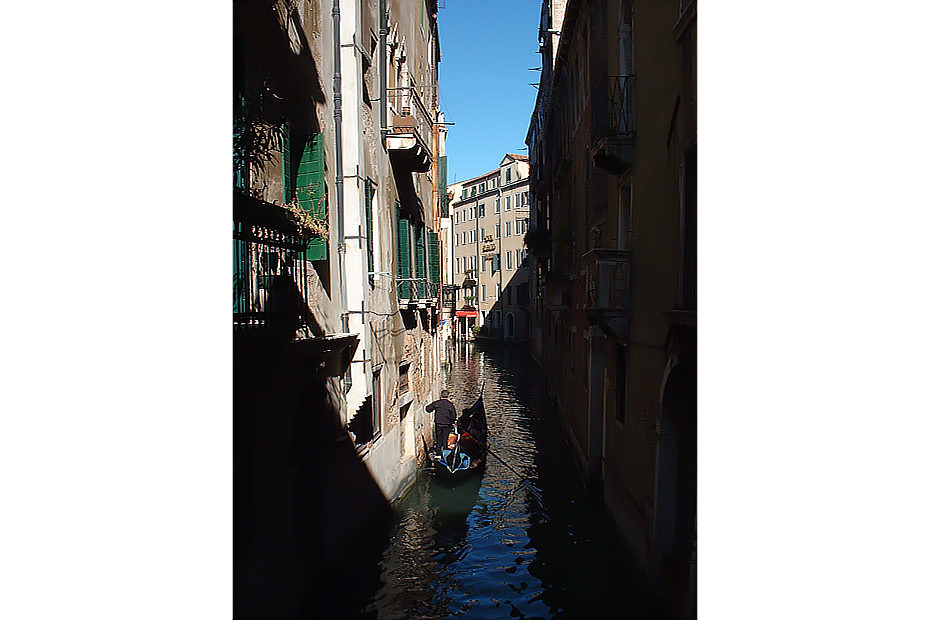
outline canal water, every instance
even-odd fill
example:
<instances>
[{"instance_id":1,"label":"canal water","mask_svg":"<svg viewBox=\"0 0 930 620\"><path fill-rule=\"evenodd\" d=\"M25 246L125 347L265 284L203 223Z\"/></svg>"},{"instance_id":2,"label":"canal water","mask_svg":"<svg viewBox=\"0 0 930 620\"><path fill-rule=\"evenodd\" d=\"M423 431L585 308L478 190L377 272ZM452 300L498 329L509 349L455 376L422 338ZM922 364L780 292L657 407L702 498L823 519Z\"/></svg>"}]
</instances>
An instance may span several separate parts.
<instances>
[{"instance_id":1,"label":"canal water","mask_svg":"<svg viewBox=\"0 0 930 620\"><path fill-rule=\"evenodd\" d=\"M444 379L458 412L473 403L482 385L490 432L489 445L519 476L490 455L485 473L453 485L423 471L414 486L395 505L393 530L375 571L379 575L368 588L358 613L367 618L650 618L658 616L630 553L618 538L604 509L586 498L581 478L562 435L539 371L523 349L461 342L453 351Z\"/></svg>"}]
</instances>

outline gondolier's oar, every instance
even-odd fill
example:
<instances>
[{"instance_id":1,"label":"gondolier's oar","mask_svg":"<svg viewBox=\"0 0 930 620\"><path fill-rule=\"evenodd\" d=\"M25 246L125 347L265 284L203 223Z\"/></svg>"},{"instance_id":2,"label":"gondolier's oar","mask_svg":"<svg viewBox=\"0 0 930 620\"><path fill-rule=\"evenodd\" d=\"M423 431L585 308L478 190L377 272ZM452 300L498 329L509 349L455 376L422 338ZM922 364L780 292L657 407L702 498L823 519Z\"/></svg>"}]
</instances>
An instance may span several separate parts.
<instances>
[{"instance_id":1,"label":"gondolier's oar","mask_svg":"<svg viewBox=\"0 0 930 620\"><path fill-rule=\"evenodd\" d=\"M516 474L519 478L524 479L528 479L527 477L522 475L513 468L503 459L491 450L485 445L475 440L478 444L482 446L488 453L494 456L511 471Z\"/></svg>"}]
</instances>

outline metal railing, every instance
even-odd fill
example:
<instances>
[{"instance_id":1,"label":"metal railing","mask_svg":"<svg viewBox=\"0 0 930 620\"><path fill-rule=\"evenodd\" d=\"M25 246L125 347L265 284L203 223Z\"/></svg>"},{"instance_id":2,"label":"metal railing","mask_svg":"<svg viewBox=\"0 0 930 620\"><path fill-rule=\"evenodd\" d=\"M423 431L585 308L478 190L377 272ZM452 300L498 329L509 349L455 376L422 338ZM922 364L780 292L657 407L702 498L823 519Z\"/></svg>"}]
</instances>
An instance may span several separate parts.
<instances>
[{"instance_id":1,"label":"metal railing","mask_svg":"<svg viewBox=\"0 0 930 620\"><path fill-rule=\"evenodd\" d=\"M440 285L425 278L396 278L398 300L406 302L416 302L435 303L438 301L440 290Z\"/></svg>"},{"instance_id":2,"label":"metal railing","mask_svg":"<svg viewBox=\"0 0 930 620\"><path fill-rule=\"evenodd\" d=\"M432 127L433 123L429 112L416 88L412 87L387 88L387 96L390 112L388 120L388 133L396 135L412 134L416 136L427 151L431 154Z\"/></svg>"},{"instance_id":3,"label":"metal railing","mask_svg":"<svg viewBox=\"0 0 930 620\"><path fill-rule=\"evenodd\" d=\"M233 328L238 331L267 327L292 328L296 330L310 321L307 300L312 264L303 258L308 239L303 239L283 208L250 199L242 199L234 202L233 233Z\"/></svg>"},{"instance_id":4,"label":"metal railing","mask_svg":"<svg viewBox=\"0 0 930 620\"><path fill-rule=\"evenodd\" d=\"M581 258L581 267L586 283L586 292L585 309L593 311L624 311L629 309L630 301L630 253L626 251L596 248L585 253Z\"/></svg>"},{"instance_id":5,"label":"metal railing","mask_svg":"<svg viewBox=\"0 0 930 620\"><path fill-rule=\"evenodd\" d=\"M600 83L595 91L592 110L592 134L595 139L608 136L628 137L633 135L635 127L634 106L634 92L635 76L609 76Z\"/></svg>"}]
</instances>

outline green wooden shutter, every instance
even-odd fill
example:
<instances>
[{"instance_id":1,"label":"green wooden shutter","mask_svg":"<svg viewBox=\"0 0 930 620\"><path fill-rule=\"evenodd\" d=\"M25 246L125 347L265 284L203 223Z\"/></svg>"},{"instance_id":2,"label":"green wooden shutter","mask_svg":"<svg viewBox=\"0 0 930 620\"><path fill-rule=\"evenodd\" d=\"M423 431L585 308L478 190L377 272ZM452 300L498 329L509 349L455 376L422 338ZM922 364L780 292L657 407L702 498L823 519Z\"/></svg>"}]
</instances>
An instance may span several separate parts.
<instances>
[{"instance_id":1,"label":"green wooden shutter","mask_svg":"<svg viewBox=\"0 0 930 620\"><path fill-rule=\"evenodd\" d=\"M296 196L299 206L316 220L328 222L328 213L326 201L324 150L323 134L317 134L308 138L304 144L297 173L296 186ZM309 260L326 260L328 256L328 239L316 238L309 242L305 257Z\"/></svg>"},{"instance_id":2,"label":"green wooden shutter","mask_svg":"<svg viewBox=\"0 0 930 620\"><path fill-rule=\"evenodd\" d=\"M440 217L449 217L449 201L447 189L447 156L441 156L439 159L439 188L440 210Z\"/></svg>"},{"instance_id":3,"label":"green wooden shutter","mask_svg":"<svg viewBox=\"0 0 930 620\"><path fill-rule=\"evenodd\" d=\"M426 277L425 257L425 240L423 232L423 226L419 225L414 227L416 270L416 278L421 279Z\"/></svg>"},{"instance_id":4,"label":"green wooden shutter","mask_svg":"<svg viewBox=\"0 0 930 620\"><path fill-rule=\"evenodd\" d=\"M366 237L368 260L368 271L373 272L375 267L374 263L373 240L373 197L374 191L371 181L366 179L365 184L365 196L366 232ZM369 278L373 277L370 273Z\"/></svg>"},{"instance_id":5,"label":"green wooden shutter","mask_svg":"<svg viewBox=\"0 0 930 620\"><path fill-rule=\"evenodd\" d=\"M411 277L411 262L409 222L401 212L399 206L396 210L397 220L397 252L396 259L398 280L406 279ZM406 282L398 282L398 297L404 299L410 299L410 281Z\"/></svg>"},{"instance_id":6,"label":"green wooden shutter","mask_svg":"<svg viewBox=\"0 0 930 620\"><path fill-rule=\"evenodd\" d=\"M234 120L233 129L234 134L233 139L234 186L239 189L248 190L248 169L242 141L242 131L244 131L246 111L245 97L240 94L237 99L237 103L234 112L235 116Z\"/></svg>"},{"instance_id":7,"label":"green wooden shutter","mask_svg":"<svg viewBox=\"0 0 930 620\"><path fill-rule=\"evenodd\" d=\"M438 238L438 234L433 231L427 231L429 265L429 278L431 282L438 283L440 282L439 273L439 261Z\"/></svg>"}]
</instances>

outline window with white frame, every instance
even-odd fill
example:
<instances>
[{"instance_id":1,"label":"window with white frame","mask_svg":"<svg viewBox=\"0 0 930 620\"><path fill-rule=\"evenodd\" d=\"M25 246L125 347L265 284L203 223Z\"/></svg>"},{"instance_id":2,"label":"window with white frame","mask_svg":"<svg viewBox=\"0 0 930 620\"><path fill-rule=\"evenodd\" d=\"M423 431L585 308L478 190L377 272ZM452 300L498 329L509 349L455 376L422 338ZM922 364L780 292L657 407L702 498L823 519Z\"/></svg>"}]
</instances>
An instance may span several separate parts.
<instances>
[{"instance_id":1,"label":"window with white frame","mask_svg":"<svg viewBox=\"0 0 930 620\"><path fill-rule=\"evenodd\" d=\"M456 274L461 273L461 257L457 257L459 258L456 258Z\"/></svg>"},{"instance_id":2,"label":"window with white frame","mask_svg":"<svg viewBox=\"0 0 930 620\"><path fill-rule=\"evenodd\" d=\"M512 253L510 250L506 251L506 266L507 270L512 270L513 266L512 259Z\"/></svg>"},{"instance_id":3,"label":"window with white frame","mask_svg":"<svg viewBox=\"0 0 930 620\"><path fill-rule=\"evenodd\" d=\"M499 215L500 211L500 198L495 199L495 209L494 213Z\"/></svg>"},{"instance_id":4,"label":"window with white frame","mask_svg":"<svg viewBox=\"0 0 930 620\"><path fill-rule=\"evenodd\" d=\"M510 223L509 221L505 223L505 237L507 237L511 236L511 221Z\"/></svg>"}]
</instances>

